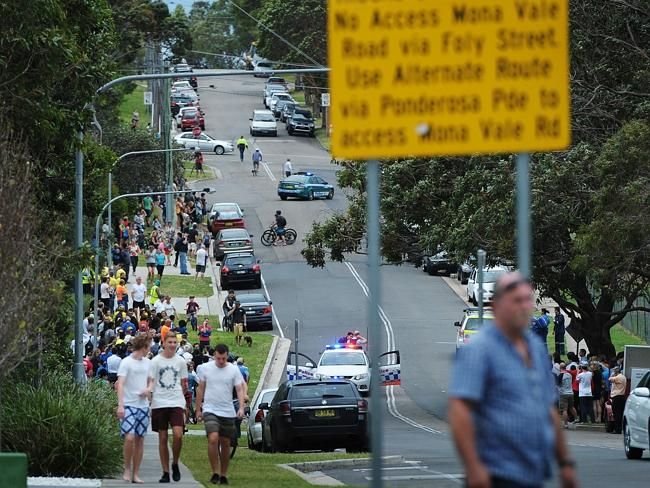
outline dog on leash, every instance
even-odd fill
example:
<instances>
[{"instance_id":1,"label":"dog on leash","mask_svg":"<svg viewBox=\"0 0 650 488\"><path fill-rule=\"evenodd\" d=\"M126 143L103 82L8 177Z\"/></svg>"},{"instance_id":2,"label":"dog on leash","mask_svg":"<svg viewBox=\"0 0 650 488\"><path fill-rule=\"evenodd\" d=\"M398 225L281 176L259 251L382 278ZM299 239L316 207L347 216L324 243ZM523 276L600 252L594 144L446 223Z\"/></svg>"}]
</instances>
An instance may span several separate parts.
<instances>
[{"instance_id":1,"label":"dog on leash","mask_svg":"<svg viewBox=\"0 0 650 488\"><path fill-rule=\"evenodd\" d=\"M244 343L244 344L248 346L248 347L252 347L253 343L253 339L250 335L246 335L243 337Z\"/></svg>"}]
</instances>

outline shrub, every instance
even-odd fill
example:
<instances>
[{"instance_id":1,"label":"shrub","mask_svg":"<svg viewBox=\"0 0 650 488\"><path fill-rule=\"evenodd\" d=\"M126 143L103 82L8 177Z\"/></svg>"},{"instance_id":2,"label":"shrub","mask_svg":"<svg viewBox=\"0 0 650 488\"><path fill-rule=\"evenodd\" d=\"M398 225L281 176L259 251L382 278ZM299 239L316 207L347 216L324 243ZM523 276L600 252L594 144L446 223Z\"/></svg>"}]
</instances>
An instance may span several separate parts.
<instances>
[{"instance_id":1,"label":"shrub","mask_svg":"<svg viewBox=\"0 0 650 488\"><path fill-rule=\"evenodd\" d=\"M99 381L92 381L83 387L77 386L69 374L52 373L44 376L42 383L37 386L23 383L5 384L0 412L2 450L27 453L30 476L103 477L113 475L119 470L122 457L118 423L115 416L116 396L109 386Z\"/></svg>"}]
</instances>

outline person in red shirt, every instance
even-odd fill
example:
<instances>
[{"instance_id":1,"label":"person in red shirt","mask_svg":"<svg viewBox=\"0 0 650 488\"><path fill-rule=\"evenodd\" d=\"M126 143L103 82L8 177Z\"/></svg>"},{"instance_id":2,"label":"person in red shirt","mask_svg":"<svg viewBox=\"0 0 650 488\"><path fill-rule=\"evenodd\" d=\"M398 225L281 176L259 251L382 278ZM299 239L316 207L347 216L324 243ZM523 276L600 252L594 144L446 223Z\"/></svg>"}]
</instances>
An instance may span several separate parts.
<instances>
[{"instance_id":1,"label":"person in red shirt","mask_svg":"<svg viewBox=\"0 0 650 488\"><path fill-rule=\"evenodd\" d=\"M201 134L201 129L199 125L198 124L193 127L192 132L194 138L199 138Z\"/></svg>"},{"instance_id":2,"label":"person in red shirt","mask_svg":"<svg viewBox=\"0 0 650 488\"><path fill-rule=\"evenodd\" d=\"M93 367L92 362L89 356L85 355L83 359L83 363L86 375L89 379L93 377Z\"/></svg>"}]
</instances>

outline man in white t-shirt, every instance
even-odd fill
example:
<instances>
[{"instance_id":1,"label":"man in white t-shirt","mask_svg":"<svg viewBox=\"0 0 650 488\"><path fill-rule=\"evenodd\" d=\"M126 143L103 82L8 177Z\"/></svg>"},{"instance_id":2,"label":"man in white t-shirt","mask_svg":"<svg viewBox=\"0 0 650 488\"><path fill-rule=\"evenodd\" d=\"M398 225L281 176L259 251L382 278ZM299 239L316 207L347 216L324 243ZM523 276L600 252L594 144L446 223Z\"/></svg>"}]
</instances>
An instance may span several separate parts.
<instances>
[{"instance_id":1,"label":"man in white t-shirt","mask_svg":"<svg viewBox=\"0 0 650 488\"><path fill-rule=\"evenodd\" d=\"M176 315L176 311L174 306L171 301L171 297L169 296L165 296L163 301L164 311L168 317L174 316Z\"/></svg>"},{"instance_id":2,"label":"man in white t-shirt","mask_svg":"<svg viewBox=\"0 0 650 488\"><path fill-rule=\"evenodd\" d=\"M146 357L149 349L149 339L145 336L138 336L131 342L133 349L131 355L120 361L117 374L118 378L116 386L118 401L117 415L121 422L121 434L124 440L123 454L124 462L123 480L127 482L143 483L139 476L139 468L143 459L144 439L149 423L148 378L151 361Z\"/></svg>"},{"instance_id":3,"label":"man in white t-shirt","mask_svg":"<svg viewBox=\"0 0 650 488\"><path fill-rule=\"evenodd\" d=\"M595 423L595 418L593 408L592 383L592 372L588 370L588 365L580 364L580 372L577 376L577 380L579 384L580 421L581 423L585 423L588 416L591 423Z\"/></svg>"},{"instance_id":4,"label":"man in white t-shirt","mask_svg":"<svg viewBox=\"0 0 650 488\"><path fill-rule=\"evenodd\" d=\"M133 308L136 312L139 321L139 317L140 311L145 309L145 303L147 292L146 285L142 283L142 277L136 277L136 283L132 287L131 294L133 302Z\"/></svg>"},{"instance_id":5,"label":"man in white t-shirt","mask_svg":"<svg viewBox=\"0 0 650 488\"><path fill-rule=\"evenodd\" d=\"M211 480L213 484L228 484L227 473L229 463L231 438L235 432L235 419L244 417L245 394L244 380L237 366L228 362L228 347L224 344L220 344L215 347L214 360L201 365L197 371L199 378L199 383L196 400L196 415L198 421L204 420L206 432L208 437L208 454L213 474ZM239 410L235 411L232 399L234 388L239 402Z\"/></svg>"},{"instance_id":6,"label":"man in white t-shirt","mask_svg":"<svg viewBox=\"0 0 650 488\"><path fill-rule=\"evenodd\" d=\"M164 339L162 352L152 360L149 375L149 387L152 392L152 430L158 432L159 438L159 451L161 464L163 472L160 483L168 483L170 479L168 439L168 429L171 424L173 434L172 451L172 477L173 481L179 481L181 476L178 464L182 445L182 440L185 423L185 411L186 403L185 396L188 386L188 372L187 365L184 359L176 355L177 345L177 339L175 334L167 333Z\"/></svg>"},{"instance_id":7,"label":"man in white t-shirt","mask_svg":"<svg viewBox=\"0 0 650 488\"><path fill-rule=\"evenodd\" d=\"M196 272L195 279L199 278L204 276L207 266L208 258L208 253L204 244L201 244L196 254Z\"/></svg>"},{"instance_id":8,"label":"man in white t-shirt","mask_svg":"<svg viewBox=\"0 0 650 488\"><path fill-rule=\"evenodd\" d=\"M108 357L106 361L107 365L108 379L111 384L117 382L119 369L122 359L118 353L117 348L112 348L111 352L111 356Z\"/></svg>"},{"instance_id":9,"label":"man in white t-shirt","mask_svg":"<svg viewBox=\"0 0 650 488\"><path fill-rule=\"evenodd\" d=\"M285 163L284 162L283 168L284 174L286 178L290 177L292 173L292 164L290 159L288 157Z\"/></svg>"}]
</instances>

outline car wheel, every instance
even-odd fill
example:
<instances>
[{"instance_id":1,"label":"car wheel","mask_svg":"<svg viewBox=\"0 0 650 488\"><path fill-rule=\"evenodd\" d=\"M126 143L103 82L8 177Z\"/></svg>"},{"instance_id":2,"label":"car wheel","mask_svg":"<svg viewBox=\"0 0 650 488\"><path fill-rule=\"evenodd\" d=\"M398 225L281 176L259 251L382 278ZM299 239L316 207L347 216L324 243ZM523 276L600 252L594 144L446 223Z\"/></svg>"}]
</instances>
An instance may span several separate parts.
<instances>
[{"instance_id":1,"label":"car wheel","mask_svg":"<svg viewBox=\"0 0 650 488\"><path fill-rule=\"evenodd\" d=\"M205 131L205 125L201 125L200 127L202 131Z\"/></svg>"},{"instance_id":2,"label":"car wheel","mask_svg":"<svg viewBox=\"0 0 650 488\"><path fill-rule=\"evenodd\" d=\"M278 135L277 131L273 133L273 137L277 137Z\"/></svg>"},{"instance_id":3,"label":"car wheel","mask_svg":"<svg viewBox=\"0 0 650 488\"><path fill-rule=\"evenodd\" d=\"M288 197L284 195L282 195L280 196L281 200L287 200Z\"/></svg>"},{"instance_id":4,"label":"car wheel","mask_svg":"<svg viewBox=\"0 0 650 488\"><path fill-rule=\"evenodd\" d=\"M224 147L219 145L215 147L214 152L218 155L222 155L226 152L225 151Z\"/></svg>"},{"instance_id":5,"label":"car wheel","mask_svg":"<svg viewBox=\"0 0 650 488\"><path fill-rule=\"evenodd\" d=\"M249 132L251 136L254 136L253 130L251 129L249 129Z\"/></svg>"},{"instance_id":6,"label":"car wheel","mask_svg":"<svg viewBox=\"0 0 650 488\"><path fill-rule=\"evenodd\" d=\"M428 267L427 270L428 275L432 276L436 273L434 273L432 268L430 267Z\"/></svg>"},{"instance_id":7,"label":"car wheel","mask_svg":"<svg viewBox=\"0 0 650 488\"><path fill-rule=\"evenodd\" d=\"M220 283L222 290L228 289L229 287L229 282L226 280L221 279Z\"/></svg>"},{"instance_id":8,"label":"car wheel","mask_svg":"<svg viewBox=\"0 0 650 488\"><path fill-rule=\"evenodd\" d=\"M312 190L311 189L308 193L307 198L309 201L313 201L314 199L314 195Z\"/></svg>"},{"instance_id":9,"label":"car wheel","mask_svg":"<svg viewBox=\"0 0 650 488\"><path fill-rule=\"evenodd\" d=\"M627 422L625 422L624 427L624 448L627 459L641 459L643 453L643 449L636 448L631 446L631 434L629 426Z\"/></svg>"},{"instance_id":10,"label":"car wheel","mask_svg":"<svg viewBox=\"0 0 650 488\"><path fill-rule=\"evenodd\" d=\"M327 196L328 201L329 200L332 200L334 196L334 190L330 190L330 191Z\"/></svg>"}]
</instances>

